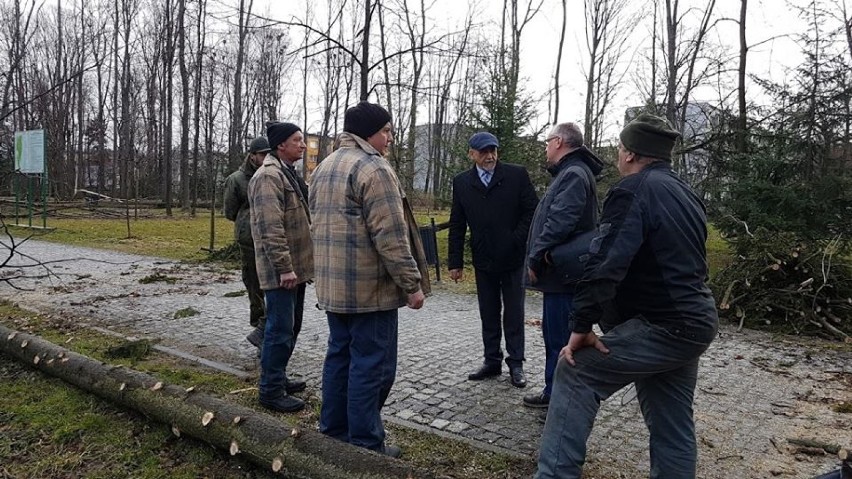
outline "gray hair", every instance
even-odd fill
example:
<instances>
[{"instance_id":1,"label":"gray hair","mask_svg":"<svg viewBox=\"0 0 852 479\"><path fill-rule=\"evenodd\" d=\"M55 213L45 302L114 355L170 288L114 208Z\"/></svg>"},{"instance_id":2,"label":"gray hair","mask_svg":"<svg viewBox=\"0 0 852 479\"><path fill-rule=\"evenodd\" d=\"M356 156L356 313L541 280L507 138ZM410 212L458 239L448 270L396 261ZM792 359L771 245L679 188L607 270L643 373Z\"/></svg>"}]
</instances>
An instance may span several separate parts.
<instances>
[{"instance_id":1,"label":"gray hair","mask_svg":"<svg viewBox=\"0 0 852 479\"><path fill-rule=\"evenodd\" d=\"M584 139L583 134L580 128L576 123L570 122L566 122L555 125L552 131L552 135L559 136L569 147L578 148L584 144Z\"/></svg>"}]
</instances>

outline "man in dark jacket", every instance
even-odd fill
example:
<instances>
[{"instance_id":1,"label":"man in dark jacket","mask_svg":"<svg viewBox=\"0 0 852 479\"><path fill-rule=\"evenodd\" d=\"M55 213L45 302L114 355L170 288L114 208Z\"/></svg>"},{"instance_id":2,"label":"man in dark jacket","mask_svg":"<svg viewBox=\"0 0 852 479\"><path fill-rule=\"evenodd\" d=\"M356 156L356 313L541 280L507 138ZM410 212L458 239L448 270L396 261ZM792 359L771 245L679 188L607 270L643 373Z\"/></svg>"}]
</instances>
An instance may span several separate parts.
<instances>
[{"instance_id":1,"label":"man in dark jacket","mask_svg":"<svg viewBox=\"0 0 852 479\"><path fill-rule=\"evenodd\" d=\"M527 172L522 166L498 162L498 139L489 133L480 131L469 139L469 157L475 164L473 168L456 176L453 181L453 194L448 243L448 266L451 278L456 281L462 278L465 233L469 225L471 232L470 243L475 274L484 346L484 364L468 376L471 381L501 375L503 355L501 348L501 312L511 384L520 388L525 387L526 381L523 370L524 352L524 303L523 274L525 244L531 221L538 199Z\"/></svg>"},{"instance_id":2,"label":"man in dark jacket","mask_svg":"<svg viewBox=\"0 0 852 479\"><path fill-rule=\"evenodd\" d=\"M621 131L617 167L622 178L608 193L603 209L598 237L592 242L590 258L574 294L575 322L568 344L562 349L555 373L553 391L542 440L536 478L581 478L588 437L601 402L623 387L633 382L650 436L650 478L683 479L695 477L697 456L693 415L693 400L700 356L715 338L718 322L715 300L706 284L707 268L705 244L707 233L705 208L696 193L671 170L670 157L678 135L664 119L643 113ZM591 329L614 300L619 319L600 324L605 334L599 338Z\"/></svg>"},{"instance_id":3,"label":"man in dark jacket","mask_svg":"<svg viewBox=\"0 0 852 479\"><path fill-rule=\"evenodd\" d=\"M253 328L251 332L246 338L253 346L260 348L262 343L265 324L264 296L259 283L255 260L255 252L251 233L249 201L247 195L249 181L270 150L269 144L266 138L261 136L253 140L250 144L248 155L241 167L226 178L224 189L224 213L227 219L235 222L234 229L234 236L240 252L242 280L246 288L250 304L250 324Z\"/></svg>"},{"instance_id":4,"label":"man in dark jacket","mask_svg":"<svg viewBox=\"0 0 852 479\"><path fill-rule=\"evenodd\" d=\"M545 140L547 170L553 178L534 215L527 248L528 272L526 286L543 292L543 308L542 327L545 349L545 388L539 393L529 394L522 399L525 406L537 408L547 408L551 397L553 375L560 350L567 344L573 325L573 285L567 285L563 277L550 261L550 251L555 247L569 241L579 233L594 230L597 226L598 206L595 177L603 169L603 162L583 145L583 134L575 123L563 123L554 126Z\"/></svg>"}]
</instances>

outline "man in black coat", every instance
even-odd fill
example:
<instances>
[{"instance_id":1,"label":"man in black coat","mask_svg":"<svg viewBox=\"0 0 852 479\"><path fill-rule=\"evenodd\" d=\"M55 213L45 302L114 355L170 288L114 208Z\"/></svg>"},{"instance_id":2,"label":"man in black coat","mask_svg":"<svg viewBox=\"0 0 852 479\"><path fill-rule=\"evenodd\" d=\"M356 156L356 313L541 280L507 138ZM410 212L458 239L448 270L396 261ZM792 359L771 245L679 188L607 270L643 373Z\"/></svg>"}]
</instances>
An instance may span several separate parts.
<instances>
[{"instance_id":1,"label":"man in black coat","mask_svg":"<svg viewBox=\"0 0 852 479\"><path fill-rule=\"evenodd\" d=\"M471 233L470 241L482 327L484 350L484 363L478 370L469 374L468 379L477 381L502 374L501 325L505 339L507 356L505 360L509 368L511 384L522 389L527 384L523 370L524 352L524 293L523 282L525 245L530 225L538 200L527 171L521 166L499 162L497 150L499 143L495 136L486 132L479 132L470 137L468 157L475 163L473 168L456 176L453 181L453 200L450 218L448 246L448 266L451 278L456 281L462 278L465 233L469 226Z\"/></svg>"}]
</instances>

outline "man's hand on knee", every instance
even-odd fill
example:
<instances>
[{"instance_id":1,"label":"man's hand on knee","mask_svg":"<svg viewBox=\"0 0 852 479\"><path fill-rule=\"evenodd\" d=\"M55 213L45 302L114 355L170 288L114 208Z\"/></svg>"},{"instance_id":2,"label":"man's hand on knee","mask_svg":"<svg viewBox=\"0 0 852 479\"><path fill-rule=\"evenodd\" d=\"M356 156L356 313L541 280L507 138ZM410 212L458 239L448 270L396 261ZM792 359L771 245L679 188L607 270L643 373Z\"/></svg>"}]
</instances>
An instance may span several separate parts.
<instances>
[{"instance_id":1,"label":"man's hand on knee","mask_svg":"<svg viewBox=\"0 0 852 479\"><path fill-rule=\"evenodd\" d=\"M582 333L572 332L567 345L561 350L560 354L570 365L575 366L574 353L579 350L588 347L593 347L603 353L608 354L609 350L593 331L586 333Z\"/></svg>"}]
</instances>

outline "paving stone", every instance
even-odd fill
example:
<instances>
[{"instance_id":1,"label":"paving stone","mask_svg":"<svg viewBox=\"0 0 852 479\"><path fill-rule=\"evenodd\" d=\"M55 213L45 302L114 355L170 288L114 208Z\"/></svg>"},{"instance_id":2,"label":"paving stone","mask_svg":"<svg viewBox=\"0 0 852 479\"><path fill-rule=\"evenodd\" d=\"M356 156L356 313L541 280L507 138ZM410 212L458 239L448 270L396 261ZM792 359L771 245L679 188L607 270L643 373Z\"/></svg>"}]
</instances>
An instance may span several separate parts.
<instances>
[{"instance_id":1,"label":"paving stone","mask_svg":"<svg viewBox=\"0 0 852 479\"><path fill-rule=\"evenodd\" d=\"M405 409L395 414L395 416L399 418L404 420L408 420L410 419L417 414L416 412L409 409Z\"/></svg>"},{"instance_id":2,"label":"paving stone","mask_svg":"<svg viewBox=\"0 0 852 479\"><path fill-rule=\"evenodd\" d=\"M441 419L436 419L430 423L430 427L432 427L436 429L441 430L445 429L450 423L451 422Z\"/></svg>"},{"instance_id":3,"label":"paving stone","mask_svg":"<svg viewBox=\"0 0 852 479\"><path fill-rule=\"evenodd\" d=\"M24 279L15 284L30 290L22 291L0 286L0 297L42 312L85 319L99 326L129 335L152 337L163 345L254 373L257 368L256 350L244 339L249 330L247 297L224 297L226 293L244 290L238 271L212 265L184 264L168 260L29 240L20 246L21 252L44 262L83 258L51 264L51 279ZM719 337L701 359L695 403L696 428L699 436L699 477L713 479L732 477L770 477L765 458L768 451L775 456L770 439L788 437L793 430L831 442L850 437L852 418L831 411L831 404L852 400L852 390L842 381L852 375L852 354L841 352L825 353L776 341L770 335L723 326ZM384 414L535 457L543 428L537 421L538 412L521 406L522 395L543 388L544 354L540 328L526 325L525 368L530 385L523 391L510 386L507 374L493 380L467 381L467 374L482 363L481 332L476 297L453 293L438 284L422 310L400 309L398 377ZM589 442L589 462L608 469L607 477L648 477L648 435L633 390L619 392L603 403ZM308 380L308 394L319 395L328 326L323 312L308 306L288 372ZM830 469L836 461L830 455L801 462L780 454L775 464L789 471L790 477L811 477ZM541 319L541 295L528 297L526 316L530 319ZM178 279L174 284L138 282L156 271ZM192 305L200 314L176 320L173 313ZM308 286L305 305L316 304L314 288ZM9 267L31 262L17 255L9 263ZM784 414L776 414L774 403L788 404ZM619 451L618 458L630 457L629 464L613 459L612 451Z\"/></svg>"}]
</instances>

